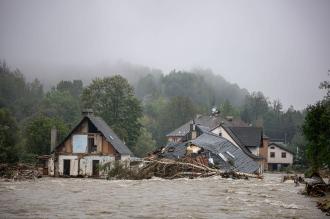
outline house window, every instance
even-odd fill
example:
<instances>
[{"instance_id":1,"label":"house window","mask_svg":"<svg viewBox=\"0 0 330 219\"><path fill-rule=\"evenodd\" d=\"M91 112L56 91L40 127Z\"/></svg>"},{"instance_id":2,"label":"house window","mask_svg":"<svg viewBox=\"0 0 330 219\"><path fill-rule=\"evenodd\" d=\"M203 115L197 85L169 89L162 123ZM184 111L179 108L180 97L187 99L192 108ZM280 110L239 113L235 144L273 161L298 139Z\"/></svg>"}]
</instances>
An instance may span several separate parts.
<instances>
[{"instance_id":1,"label":"house window","mask_svg":"<svg viewBox=\"0 0 330 219\"><path fill-rule=\"evenodd\" d=\"M274 149L276 148L272 146L271 148L270 146L270 149Z\"/></svg>"},{"instance_id":2,"label":"house window","mask_svg":"<svg viewBox=\"0 0 330 219\"><path fill-rule=\"evenodd\" d=\"M94 141L94 137L89 137L88 140L88 147L90 152L96 152L97 150L97 146L96 146Z\"/></svg>"},{"instance_id":3,"label":"house window","mask_svg":"<svg viewBox=\"0 0 330 219\"><path fill-rule=\"evenodd\" d=\"M73 135L72 140L73 149L73 153L84 153L88 152L89 148L87 147L88 145L88 136L86 135L80 135L76 134L78 135Z\"/></svg>"},{"instance_id":4,"label":"house window","mask_svg":"<svg viewBox=\"0 0 330 219\"><path fill-rule=\"evenodd\" d=\"M282 158L286 158L286 152L282 152L281 156Z\"/></svg>"},{"instance_id":5,"label":"house window","mask_svg":"<svg viewBox=\"0 0 330 219\"><path fill-rule=\"evenodd\" d=\"M270 152L270 156L271 158L275 158L275 152Z\"/></svg>"}]
</instances>

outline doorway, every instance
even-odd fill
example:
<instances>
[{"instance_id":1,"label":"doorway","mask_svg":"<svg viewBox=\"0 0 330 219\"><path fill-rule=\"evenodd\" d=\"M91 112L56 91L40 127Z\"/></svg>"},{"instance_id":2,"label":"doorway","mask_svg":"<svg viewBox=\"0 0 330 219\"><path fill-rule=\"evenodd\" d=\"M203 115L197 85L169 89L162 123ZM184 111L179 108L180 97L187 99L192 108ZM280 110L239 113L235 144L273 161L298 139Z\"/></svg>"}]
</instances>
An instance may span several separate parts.
<instances>
[{"instance_id":1,"label":"doorway","mask_svg":"<svg viewBox=\"0 0 330 219\"><path fill-rule=\"evenodd\" d=\"M98 177L99 175L99 160L93 160L92 163L92 174L94 177Z\"/></svg>"},{"instance_id":2,"label":"doorway","mask_svg":"<svg viewBox=\"0 0 330 219\"><path fill-rule=\"evenodd\" d=\"M70 160L68 159L64 159L63 162L63 175L68 176L70 176Z\"/></svg>"}]
</instances>

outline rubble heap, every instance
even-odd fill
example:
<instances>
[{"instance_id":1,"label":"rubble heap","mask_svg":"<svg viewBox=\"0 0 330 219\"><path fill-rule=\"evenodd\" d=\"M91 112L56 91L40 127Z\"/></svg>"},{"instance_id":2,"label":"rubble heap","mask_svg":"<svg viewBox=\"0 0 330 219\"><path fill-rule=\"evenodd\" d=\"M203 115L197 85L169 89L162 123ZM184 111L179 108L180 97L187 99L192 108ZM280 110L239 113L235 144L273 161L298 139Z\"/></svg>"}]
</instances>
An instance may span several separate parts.
<instances>
[{"instance_id":1,"label":"rubble heap","mask_svg":"<svg viewBox=\"0 0 330 219\"><path fill-rule=\"evenodd\" d=\"M14 180L29 180L39 178L41 177L41 175L38 171L35 166L30 165L26 164L0 164L0 177L3 178Z\"/></svg>"},{"instance_id":2,"label":"rubble heap","mask_svg":"<svg viewBox=\"0 0 330 219\"><path fill-rule=\"evenodd\" d=\"M325 183L321 176L318 174L313 174L311 178L305 178L306 186L305 190L306 190L307 195L315 197L322 197L326 196L326 192L330 192L330 185Z\"/></svg>"},{"instance_id":3,"label":"rubble heap","mask_svg":"<svg viewBox=\"0 0 330 219\"><path fill-rule=\"evenodd\" d=\"M324 212L326 212L326 215L329 216L330 216L330 198L326 199L325 199L317 202L317 207Z\"/></svg>"},{"instance_id":4,"label":"rubble heap","mask_svg":"<svg viewBox=\"0 0 330 219\"><path fill-rule=\"evenodd\" d=\"M226 178L240 179L257 178L261 179L263 177L256 174L252 174L244 173L236 171L225 171L208 166L207 159L200 157L191 157L187 156L176 160L163 158L157 158L157 159L149 157L142 160L134 166L130 165L132 166L126 168L121 165L115 165L109 169L108 175L108 179L132 179L134 180L149 179L153 177L158 177L166 179L187 178L208 177L217 175Z\"/></svg>"},{"instance_id":5,"label":"rubble heap","mask_svg":"<svg viewBox=\"0 0 330 219\"><path fill-rule=\"evenodd\" d=\"M172 179L186 177L190 178L201 177L208 177L212 176L219 175L226 178L231 178L240 179L242 178L247 179L248 177L261 178L261 176L254 174L250 174L232 171L221 171L220 169L212 168L204 164L204 160L201 160L200 157L185 157L177 160L162 158L164 159L153 159L145 161L146 165L138 172L143 175L148 175L148 173L152 173L153 176L159 177L167 179Z\"/></svg>"}]
</instances>

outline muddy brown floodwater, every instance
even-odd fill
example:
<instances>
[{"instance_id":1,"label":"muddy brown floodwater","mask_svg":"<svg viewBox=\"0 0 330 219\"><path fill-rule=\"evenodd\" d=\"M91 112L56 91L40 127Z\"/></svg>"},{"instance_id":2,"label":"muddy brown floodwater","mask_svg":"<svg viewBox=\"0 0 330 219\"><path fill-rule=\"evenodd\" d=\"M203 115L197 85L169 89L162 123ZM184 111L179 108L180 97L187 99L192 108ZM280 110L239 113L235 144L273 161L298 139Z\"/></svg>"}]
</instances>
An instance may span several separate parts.
<instances>
[{"instance_id":1,"label":"muddy brown floodwater","mask_svg":"<svg viewBox=\"0 0 330 219\"><path fill-rule=\"evenodd\" d=\"M247 180L237 180L225 179L217 177L200 179L183 179L171 180L155 179L138 181L122 180L111 181L94 179L83 179L45 178L35 181L13 182L0 182L0 218L309 218L322 218L326 216L315 207L315 201L298 193L304 186L295 187L293 183L281 183L281 174L266 174L264 180L253 179Z\"/></svg>"}]
</instances>

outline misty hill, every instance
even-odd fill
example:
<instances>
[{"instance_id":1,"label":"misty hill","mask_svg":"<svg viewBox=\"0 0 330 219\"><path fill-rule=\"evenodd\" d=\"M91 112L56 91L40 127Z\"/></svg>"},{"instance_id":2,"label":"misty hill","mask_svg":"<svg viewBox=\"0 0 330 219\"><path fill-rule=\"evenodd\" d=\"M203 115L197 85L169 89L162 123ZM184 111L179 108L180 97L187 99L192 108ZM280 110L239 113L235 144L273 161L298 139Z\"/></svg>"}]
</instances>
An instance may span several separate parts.
<instances>
[{"instance_id":1,"label":"misty hill","mask_svg":"<svg viewBox=\"0 0 330 219\"><path fill-rule=\"evenodd\" d=\"M204 108L209 109L214 106L218 106L228 100L233 106L240 107L244 103L245 97L249 94L246 89L242 89L236 84L229 83L222 76L213 74L210 70L197 69L190 72L184 71L173 71L166 75L161 74L153 75L149 74L141 78L135 86L137 95L141 100L145 101L158 95L168 98L177 97L177 96L188 97L197 105Z\"/></svg>"},{"instance_id":2,"label":"misty hill","mask_svg":"<svg viewBox=\"0 0 330 219\"><path fill-rule=\"evenodd\" d=\"M153 68L121 61L115 63L94 65L70 66L50 66L38 65L40 66L25 65L19 67L21 71L28 81L32 81L36 78L42 83L45 90L48 90L63 80L82 80L84 85L88 85L91 81L97 77L113 76L119 74L126 78L130 84L134 86L136 95L142 100L146 100L152 95L158 94L168 98L179 96L186 96L191 98L197 104L207 107L218 106L228 100L233 106L240 107L244 102L245 97L250 93L246 89L242 89L236 84L231 83L226 80L219 74L214 74L210 69L194 69L190 71L172 71L167 74L158 69Z\"/></svg>"},{"instance_id":3,"label":"misty hill","mask_svg":"<svg viewBox=\"0 0 330 219\"><path fill-rule=\"evenodd\" d=\"M49 125L55 117L66 127L71 127L78 120L83 104L81 98L84 90L88 89L93 78L119 74L125 77L116 76L122 79L131 90L134 85L136 95L142 102L137 101L139 106L143 111L138 123L143 127L141 142L157 142L158 146L166 143L165 135L172 130L192 119L198 114L208 115L212 107L216 106L220 111L221 115L239 117L245 122L252 125L264 127L264 133L274 139L283 139L288 142L294 139L299 139L299 131L304 118L303 113L291 107L283 112L281 101L277 100L272 103L260 92L249 93L246 89L242 89L236 84L230 83L220 76L207 69L194 69L190 71L175 71L165 74L159 70L151 69L147 67L123 63L94 70L86 68L78 74L79 70L70 71L69 69L58 74L51 74L45 71L43 75L38 75L43 83L38 80L32 80L32 74L17 70L12 70L4 63L0 64L0 107L8 110L19 123L20 129L24 129L31 119L35 119L39 115L45 115L49 120ZM134 109L130 107L129 112L133 114ZM99 72L89 74L86 72ZM31 78L26 80L26 75ZM98 98L90 98L91 101ZM129 85L125 78L129 81Z\"/></svg>"},{"instance_id":4,"label":"misty hill","mask_svg":"<svg viewBox=\"0 0 330 219\"><path fill-rule=\"evenodd\" d=\"M33 65L29 65L11 66L9 62L9 66L12 69L18 68L24 75L28 81L33 81L36 77L43 85L46 91L50 89L58 83L63 80L83 80L84 85L88 85L91 81L97 77L102 77L111 76L119 74L128 79L129 83L133 85L136 84L139 79L149 74L155 75L158 74L162 74L161 70L157 69L153 69L145 66L133 64L126 62L121 61L114 63L103 63L96 65L90 65L83 62L80 66L70 65L47 65L41 64Z\"/></svg>"}]
</instances>

